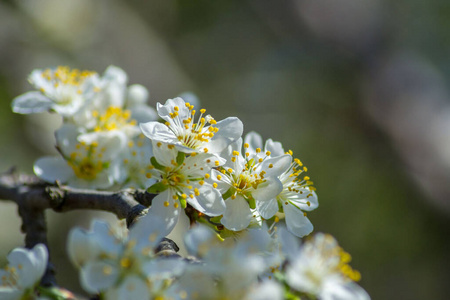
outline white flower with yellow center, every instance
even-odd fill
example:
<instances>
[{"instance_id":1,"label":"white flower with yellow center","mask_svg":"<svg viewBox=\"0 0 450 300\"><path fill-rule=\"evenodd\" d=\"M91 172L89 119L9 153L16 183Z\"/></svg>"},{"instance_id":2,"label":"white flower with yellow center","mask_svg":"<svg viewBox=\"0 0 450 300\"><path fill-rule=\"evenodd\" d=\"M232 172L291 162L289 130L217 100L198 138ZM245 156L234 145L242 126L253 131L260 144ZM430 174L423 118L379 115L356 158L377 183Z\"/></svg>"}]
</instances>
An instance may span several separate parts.
<instances>
[{"instance_id":1,"label":"white flower with yellow center","mask_svg":"<svg viewBox=\"0 0 450 300\"><path fill-rule=\"evenodd\" d=\"M69 235L67 247L70 258L77 267L81 269L80 274L81 285L87 292L95 294L99 293L107 299L152 299L165 291L164 281L181 272L184 264L181 260L155 257L155 249L164 236L169 233L168 225L156 216L146 215L138 220L129 231L128 236L118 236L106 223L99 221L94 221L91 231L87 232L78 228L73 229Z\"/></svg>"},{"instance_id":2,"label":"white flower with yellow center","mask_svg":"<svg viewBox=\"0 0 450 300\"><path fill-rule=\"evenodd\" d=\"M99 78L95 88L96 93L74 117L74 122L80 126L86 127L91 132L94 128L103 127L98 122L100 117L105 115L108 108L121 109L115 112L116 117L120 115L129 121L134 120L133 122L145 122L157 120L158 117L155 110L147 105L148 95L148 91L144 86L136 84L127 87L128 76L121 68L114 66L109 66L105 71L103 75ZM120 124L115 125L120 126Z\"/></svg>"},{"instance_id":3,"label":"white flower with yellow center","mask_svg":"<svg viewBox=\"0 0 450 300\"><path fill-rule=\"evenodd\" d=\"M320 299L329 300L366 300L370 299L369 295L359 286L354 282L360 280L360 273L352 269L348 264L351 259L350 255L344 251L338 245L337 241L330 235L318 233L311 239L304 243L296 255L291 257L291 260L286 269L286 279L290 287L298 291L311 294Z\"/></svg>"},{"instance_id":4,"label":"white flower with yellow center","mask_svg":"<svg viewBox=\"0 0 450 300\"><path fill-rule=\"evenodd\" d=\"M131 111L120 108L121 107L110 106L101 114L97 111L92 111L92 119L95 123L93 128L87 128L87 132L79 135L78 140L89 144L96 142L101 143L113 138L119 139L120 143L119 149L125 148L125 147L130 140L139 135L140 131L136 121L131 118Z\"/></svg>"},{"instance_id":5,"label":"white flower with yellow center","mask_svg":"<svg viewBox=\"0 0 450 300\"><path fill-rule=\"evenodd\" d=\"M55 69L34 70L29 77L30 82L38 91L34 91L26 93L17 97L13 100L12 107L13 111L17 113L27 114L48 111L53 111L65 117L71 117L85 104L86 100L91 98L95 93L95 86L98 81L98 76L95 72L87 71L82 71L75 69L71 69L67 67L60 66Z\"/></svg>"},{"instance_id":6,"label":"white flower with yellow center","mask_svg":"<svg viewBox=\"0 0 450 300\"><path fill-rule=\"evenodd\" d=\"M114 181L118 177L120 170L117 166L117 161L113 160L116 156L121 143L120 139L116 138L107 139L89 144L76 141L80 130L72 124L64 124L56 133L57 147L61 155L60 157L44 157L37 160L34 165L34 171L37 176L48 182L55 182L56 180L74 187L81 188L104 189L113 185Z\"/></svg>"},{"instance_id":7,"label":"white flower with yellow center","mask_svg":"<svg viewBox=\"0 0 450 300\"><path fill-rule=\"evenodd\" d=\"M254 230L243 233L235 243L229 244L219 239L214 231L200 225L188 231L185 237L185 243L188 253L202 260L202 264L191 264L187 266L185 271L175 282L169 290L173 293L168 296L175 296L179 299L220 300L225 299L282 299L277 296L271 298L265 298L255 293L258 286L258 275L262 274L266 267L264 254L271 241L266 231L260 230ZM279 293L270 291L271 296Z\"/></svg>"},{"instance_id":8,"label":"white flower with yellow center","mask_svg":"<svg viewBox=\"0 0 450 300\"><path fill-rule=\"evenodd\" d=\"M150 122L141 124L141 130L149 139L173 145L180 151L186 153L211 153L218 154L231 143L236 140L242 135L243 125L241 121L235 117L230 117L218 122L208 115L204 117L205 112L204 108L200 110L200 115L196 122L194 118L196 113L193 106L185 102L182 98L168 99L164 105L157 103L157 111L160 117L166 121L165 124L157 122Z\"/></svg>"},{"instance_id":9,"label":"white flower with yellow center","mask_svg":"<svg viewBox=\"0 0 450 300\"><path fill-rule=\"evenodd\" d=\"M212 181L217 184L217 187L222 194L227 207L221 222L226 228L236 231L242 230L248 227L253 217L257 217L257 215L252 214L251 209L256 209L261 216L266 219L271 218L278 210L278 206L276 198L283 189L282 183L278 178L289 166L292 159L290 155L284 155L276 157L270 157L271 152L266 152L264 157L256 158L258 157L250 158L250 153L246 152L244 156L240 153L242 143L242 139L240 139L232 144L220 155L228 161L218 170L212 170L211 177ZM248 149L249 145L246 143L243 148Z\"/></svg>"},{"instance_id":10,"label":"white flower with yellow center","mask_svg":"<svg viewBox=\"0 0 450 300\"><path fill-rule=\"evenodd\" d=\"M279 176L279 178L283 185L283 190L276 198L285 215L286 224L289 231L298 237L302 237L312 232L313 226L306 215L306 211L312 211L318 207L318 200L313 183L308 176L303 175L308 170L299 159L295 158L288 169ZM270 153L271 157L283 156L285 153L281 143L275 142L271 139L267 140L264 147L264 151L261 150L263 144L261 136L255 132L250 132L245 137L245 143L249 146L247 152L251 158L257 159L261 159L265 153ZM290 149L286 154L293 155Z\"/></svg>"},{"instance_id":11,"label":"white flower with yellow center","mask_svg":"<svg viewBox=\"0 0 450 300\"><path fill-rule=\"evenodd\" d=\"M318 207L318 200L313 183L308 176L303 176L302 173L306 172L307 168L302 163L299 159L295 158L293 162L287 171L280 175L279 179L280 179L283 185L283 190L277 197L278 202L282 205L287 228L290 232L299 237L302 237L311 233L313 229L313 225L307 217L306 211L312 211Z\"/></svg>"},{"instance_id":12,"label":"white flower with yellow center","mask_svg":"<svg viewBox=\"0 0 450 300\"><path fill-rule=\"evenodd\" d=\"M197 210L209 216L217 216L222 214L225 209L225 204L219 192L216 188L217 184L212 184L205 182L205 179L211 177L209 173L213 167L219 166L224 163L223 159L219 158L212 154L198 153L192 153L188 157L182 152L177 151L174 145L153 141L153 147L152 168L148 173L156 179L157 183L148 188L149 193L160 193L153 200L149 213L163 217L172 229L176 225L181 208L185 208L188 203Z\"/></svg>"},{"instance_id":13,"label":"white flower with yellow center","mask_svg":"<svg viewBox=\"0 0 450 300\"><path fill-rule=\"evenodd\" d=\"M10 300L29 299L35 299L34 288L39 282L46 269L48 257L48 252L46 246L42 244L38 244L32 249L16 248L7 256L8 264L4 269L0 269L0 299Z\"/></svg>"}]
</instances>

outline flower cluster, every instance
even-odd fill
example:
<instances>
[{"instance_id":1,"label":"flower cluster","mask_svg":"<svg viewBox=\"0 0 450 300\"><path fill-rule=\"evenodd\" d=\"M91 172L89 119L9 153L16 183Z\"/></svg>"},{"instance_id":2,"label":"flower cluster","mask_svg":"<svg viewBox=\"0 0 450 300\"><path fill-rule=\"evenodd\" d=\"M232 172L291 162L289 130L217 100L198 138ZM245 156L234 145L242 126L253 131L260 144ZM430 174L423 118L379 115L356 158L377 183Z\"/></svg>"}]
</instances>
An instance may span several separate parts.
<instances>
[{"instance_id":1,"label":"flower cluster","mask_svg":"<svg viewBox=\"0 0 450 300\"><path fill-rule=\"evenodd\" d=\"M153 299L165 293L167 285L166 281L183 270L184 262L178 259L155 257L155 249L158 244L169 232L167 224L158 218L147 215L139 220L136 225L132 227L128 234L114 231L107 223L95 220L91 227L91 231L87 231L77 228L72 230L68 239L68 253L72 261L80 270L80 281L83 288L89 293L105 295L106 299Z\"/></svg>"},{"instance_id":2,"label":"flower cluster","mask_svg":"<svg viewBox=\"0 0 450 300\"><path fill-rule=\"evenodd\" d=\"M157 119L154 109L147 105L148 92L146 88L140 85L127 86L127 74L121 69L110 65L102 76L92 71L81 71L64 67L54 69L36 70L31 73L29 81L38 90L29 92L15 98L12 104L13 111L24 114L48 111L62 115L63 126L55 132L57 150L61 153L59 157L45 157L38 160L34 166L35 173L44 180L51 182L57 181L78 188L106 189L115 185L139 188L145 188L151 183L145 175L151 153L150 143L140 132L138 123Z\"/></svg>"},{"instance_id":3,"label":"flower cluster","mask_svg":"<svg viewBox=\"0 0 450 300\"><path fill-rule=\"evenodd\" d=\"M341 249L333 237L319 233L299 245L299 238L311 234L313 227L306 213L318 207L318 197L305 165L279 142L268 139L265 143L259 134L252 131L243 136L243 123L236 117L229 117L219 121L180 97L157 103L155 110L147 106L148 91L141 85L127 86L127 77L123 70L110 66L102 76L94 72L59 68L33 71L29 79L36 89L13 100L13 111L26 114L48 111L61 115L64 124L55 133L56 145L61 156L40 158L34 165L35 174L49 183L58 182L79 188L116 189L127 187L146 190L155 196L145 216L139 217L129 231L118 232L102 221L94 221L90 231L77 228L70 233L67 245L69 257L80 271L80 282L85 291L105 299L272 299L369 299L367 293L355 283L361 275L349 266L350 255ZM183 211L189 218L192 226L183 239L191 257L186 260L179 257L165 257L157 254L159 242L174 229ZM15 277L17 267L7 269L2 283L22 295L30 292L43 271L25 284ZM47 256L39 260L45 267Z\"/></svg>"}]
</instances>

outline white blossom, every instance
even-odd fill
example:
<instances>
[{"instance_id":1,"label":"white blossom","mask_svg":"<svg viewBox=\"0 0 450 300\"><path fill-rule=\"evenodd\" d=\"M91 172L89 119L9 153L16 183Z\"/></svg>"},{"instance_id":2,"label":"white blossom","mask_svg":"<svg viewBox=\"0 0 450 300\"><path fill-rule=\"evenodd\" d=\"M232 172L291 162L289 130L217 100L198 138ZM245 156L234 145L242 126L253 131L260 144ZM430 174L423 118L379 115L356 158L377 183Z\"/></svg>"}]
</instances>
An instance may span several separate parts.
<instances>
[{"instance_id":1,"label":"white blossom","mask_svg":"<svg viewBox=\"0 0 450 300\"><path fill-rule=\"evenodd\" d=\"M202 117L207 110L201 109L197 122L194 119L196 112L192 104L186 103L182 98L168 99L164 105L157 103L157 111L159 116L166 121L164 124L157 122L150 122L141 124L141 130L147 137L153 141L157 141L174 145L179 151L187 153L211 153L218 154L231 143L236 140L242 135L243 127L242 123L238 118L230 117L218 122L211 117Z\"/></svg>"},{"instance_id":2,"label":"white blossom","mask_svg":"<svg viewBox=\"0 0 450 300\"><path fill-rule=\"evenodd\" d=\"M177 151L174 145L153 141L153 154L151 170L147 171L158 181L147 190L152 193L159 193L153 200L149 213L163 217L169 223L172 228L176 225L181 208L185 208L188 203L200 212L209 216L217 216L222 214L225 209L225 204L219 192L212 184L205 182L205 178L210 177L209 173L212 167L223 164L223 160L218 158L212 154L200 153L201 154L193 153L187 157L184 153Z\"/></svg>"},{"instance_id":3,"label":"white blossom","mask_svg":"<svg viewBox=\"0 0 450 300\"><path fill-rule=\"evenodd\" d=\"M43 70L37 69L33 71L29 77L29 82L39 91L34 91L26 93L17 97L13 100L12 107L14 112L25 114L42 112L47 111L53 111L65 117L71 117L81 109L85 104L87 100L94 96L95 92L95 86L98 80L98 76L95 72L87 71L81 71L61 66L54 69L47 69Z\"/></svg>"},{"instance_id":4,"label":"white blossom","mask_svg":"<svg viewBox=\"0 0 450 300\"><path fill-rule=\"evenodd\" d=\"M286 275L287 283L295 290L313 295L322 300L361 300L370 299L369 295L359 286L354 282L359 280L360 276L359 272L352 269L348 264L351 258L349 254L342 250L338 245L336 240L330 235L319 233L305 243L291 260L286 270Z\"/></svg>"},{"instance_id":5,"label":"white blossom","mask_svg":"<svg viewBox=\"0 0 450 300\"><path fill-rule=\"evenodd\" d=\"M168 225L156 216L145 215L130 230L128 236L117 236L107 224L99 221L94 221L91 231L87 232L78 228L71 231L68 241L68 251L71 259L80 269L80 279L82 287L89 293L100 293L106 295L106 299L148 299L164 293L164 281L182 272L183 266L183 261L176 259L161 258L155 257L154 250L163 237L169 233Z\"/></svg>"},{"instance_id":6,"label":"white blossom","mask_svg":"<svg viewBox=\"0 0 450 300\"><path fill-rule=\"evenodd\" d=\"M48 258L48 252L46 246L42 244L38 244L32 249L16 248L7 256L8 264L4 269L0 269L0 299L9 300L29 299L34 293L34 287L38 284L46 269Z\"/></svg>"},{"instance_id":7,"label":"white blossom","mask_svg":"<svg viewBox=\"0 0 450 300\"><path fill-rule=\"evenodd\" d=\"M252 213L251 209L256 209L261 216L266 219L273 217L278 210L278 206L276 198L283 189L282 183L278 178L289 166L292 159L290 155L284 155L276 157L270 157L270 152L266 152L264 157L256 158L249 158L250 153L241 154L242 139L240 139L226 148L220 155L228 161L218 170L212 170L211 179L217 186L224 198L227 207L221 222L225 227L231 230L238 231L247 228L253 218L258 216ZM243 148L247 149L249 145L245 144Z\"/></svg>"}]
</instances>

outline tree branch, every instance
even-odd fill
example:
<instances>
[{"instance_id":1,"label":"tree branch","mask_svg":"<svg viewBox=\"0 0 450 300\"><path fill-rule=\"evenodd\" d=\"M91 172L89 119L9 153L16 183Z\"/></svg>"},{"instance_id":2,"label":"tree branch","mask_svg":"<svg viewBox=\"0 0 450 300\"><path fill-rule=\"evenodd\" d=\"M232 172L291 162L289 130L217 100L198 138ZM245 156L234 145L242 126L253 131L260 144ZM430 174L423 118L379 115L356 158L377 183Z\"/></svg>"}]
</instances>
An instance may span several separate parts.
<instances>
[{"instance_id":1,"label":"tree branch","mask_svg":"<svg viewBox=\"0 0 450 300\"><path fill-rule=\"evenodd\" d=\"M49 184L42 181L35 176L22 174L17 174L13 169L0 175L0 199L15 202L20 206L24 205L38 209L52 209L57 212L64 212L79 209L89 209L107 211L113 213L120 219L127 218L137 204L143 206L142 209L151 205L152 200L156 195L147 193L146 191L140 190L127 189L115 192L78 189L58 184L54 185Z\"/></svg>"}]
</instances>

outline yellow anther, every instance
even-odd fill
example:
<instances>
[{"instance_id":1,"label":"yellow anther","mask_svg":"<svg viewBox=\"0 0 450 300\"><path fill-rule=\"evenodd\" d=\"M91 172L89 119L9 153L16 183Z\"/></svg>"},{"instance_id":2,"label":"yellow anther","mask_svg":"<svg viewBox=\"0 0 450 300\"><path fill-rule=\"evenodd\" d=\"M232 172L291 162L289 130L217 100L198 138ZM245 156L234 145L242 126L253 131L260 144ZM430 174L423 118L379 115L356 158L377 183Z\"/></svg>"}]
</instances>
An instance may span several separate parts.
<instances>
[{"instance_id":1,"label":"yellow anther","mask_svg":"<svg viewBox=\"0 0 450 300\"><path fill-rule=\"evenodd\" d=\"M179 111L179 107L178 106L174 106L174 111L178 112Z\"/></svg>"},{"instance_id":2,"label":"yellow anther","mask_svg":"<svg viewBox=\"0 0 450 300\"><path fill-rule=\"evenodd\" d=\"M167 201L165 201L164 204L165 207L167 207L171 204Z\"/></svg>"},{"instance_id":3,"label":"yellow anther","mask_svg":"<svg viewBox=\"0 0 450 300\"><path fill-rule=\"evenodd\" d=\"M273 168L273 164L269 164L268 168L269 166L269 168Z\"/></svg>"},{"instance_id":4,"label":"yellow anther","mask_svg":"<svg viewBox=\"0 0 450 300\"><path fill-rule=\"evenodd\" d=\"M219 166L220 164L220 162L219 161L215 161L215 166Z\"/></svg>"},{"instance_id":5,"label":"yellow anther","mask_svg":"<svg viewBox=\"0 0 450 300\"><path fill-rule=\"evenodd\" d=\"M239 156L239 152L238 151L234 151L231 153L235 156Z\"/></svg>"},{"instance_id":6,"label":"yellow anther","mask_svg":"<svg viewBox=\"0 0 450 300\"><path fill-rule=\"evenodd\" d=\"M260 148L256 148L256 153L260 153L261 151L261 149Z\"/></svg>"},{"instance_id":7,"label":"yellow anther","mask_svg":"<svg viewBox=\"0 0 450 300\"><path fill-rule=\"evenodd\" d=\"M213 183L213 187L216 188L217 188L218 184L217 183Z\"/></svg>"},{"instance_id":8,"label":"yellow anther","mask_svg":"<svg viewBox=\"0 0 450 300\"><path fill-rule=\"evenodd\" d=\"M178 208L179 206L179 205L176 201L173 206L175 207L173 208Z\"/></svg>"},{"instance_id":9,"label":"yellow anther","mask_svg":"<svg viewBox=\"0 0 450 300\"><path fill-rule=\"evenodd\" d=\"M201 179L199 182L200 185L203 185L204 183L203 179L202 181Z\"/></svg>"},{"instance_id":10,"label":"yellow anther","mask_svg":"<svg viewBox=\"0 0 450 300\"><path fill-rule=\"evenodd\" d=\"M204 175L206 179L209 179L210 178L210 174L208 173L207 173Z\"/></svg>"},{"instance_id":11,"label":"yellow anther","mask_svg":"<svg viewBox=\"0 0 450 300\"><path fill-rule=\"evenodd\" d=\"M222 179L222 176L221 175L217 175L217 179L220 180Z\"/></svg>"},{"instance_id":12,"label":"yellow anther","mask_svg":"<svg viewBox=\"0 0 450 300\"><path fill-rule=\"evenodd\" d=\"M269 152L268 150L266 153L267 156L270 156L271 154L270 150Z\"/></svg>"},{"instance_id":13,"label":"yellow anther","mask_svg":"<svg viewBox=\"0 0 450 300\"><path fill-rule=\"evenodd\" d=\"M244 146L244 148L249 148L249 144L247 143L245 143Z\"/></svg>"},{"instance_id":14,"label":"yellow anther","mask_svg":"<svg viewBox=\"0 0 450 300\"><path fill-rule=\"evenodd\" d=\"M129 141L128 143L128 147L130 147L130 148L134 146L134 142L133 141Z\"/></svg>"},{"instance_id":15,"label":"yellow anther","mask_svg":"<svg viewBox=\"0 0 450 300\"><path fill-rule=\"evenodd\" d=\"M161 142L157 142L157 147L161 147L162 145L162 143Z\"/></svg>"},{"instance_id":16,"label":"yellow anther","mask_svg":"<svg viewBox=\"0 0 450 300\"><path fill-rule=\"evenodd\" d=\"M146 178L152 178L152 174L150 173L146 173L145 177L146 175Z\"/></svg>"},{"instance_id":17,"label":"yellow anther","mask_svg":"<svg viewBox=\"0 0 450 300\"><path fill-rule=\"evenodd\" d=\"M208 148L204 148L204 152L207 153L209 151Z\"/></svg>"},{"instance_id":18,"label":"yellow anther","mask_svg":"<svg viewBox=\"0 0 450 300\"><path fill-rule=\"evenodd\" d=\"M206 111L206 109L200 109L200 111L203 115Z\"/></svg>"}]
</instances>

